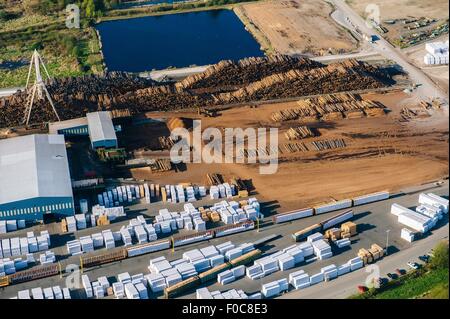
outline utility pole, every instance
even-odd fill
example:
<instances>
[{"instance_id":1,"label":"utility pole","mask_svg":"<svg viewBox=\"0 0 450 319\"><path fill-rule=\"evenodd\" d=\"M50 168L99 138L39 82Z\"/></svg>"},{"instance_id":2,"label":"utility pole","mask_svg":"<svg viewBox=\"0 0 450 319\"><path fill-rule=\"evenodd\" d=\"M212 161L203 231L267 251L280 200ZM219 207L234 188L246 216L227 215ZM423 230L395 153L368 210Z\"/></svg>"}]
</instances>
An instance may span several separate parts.
<instances>
[{"instance_id":1,"label":"utility pole","mask_svg":"<svg viewBox=\"0 0 450 319\"><path fill-rule=\"evenodd\" d=\"M385 250L386 252L386 256L388 255L389 239L389 235L390 229L386 230L386 246Z\"/></svg>"}]
</instances>

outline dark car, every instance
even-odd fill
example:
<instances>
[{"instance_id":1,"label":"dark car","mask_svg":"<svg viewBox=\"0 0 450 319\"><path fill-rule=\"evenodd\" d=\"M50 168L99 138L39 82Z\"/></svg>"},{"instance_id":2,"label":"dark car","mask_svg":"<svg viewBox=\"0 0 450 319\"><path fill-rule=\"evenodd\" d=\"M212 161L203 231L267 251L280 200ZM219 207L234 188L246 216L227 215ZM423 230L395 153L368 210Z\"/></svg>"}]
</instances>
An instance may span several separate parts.
<instances>
[{"instance_id":1,"label":"dark car","mask_svg":"<svg viewBox=\"0 0 450 319\"><path fill-rule=\"evenodd\" d=\"M389 279L394 280L398 278L398 275L394 273L388 273L387 276Z\"/></svg>"},{"instance_id":2,"label":"dark car","mask_svg":"<svg viewBox=\"0 0 450 319\"><path fill-rule=\"evenodd\" d=\"M382 287L386 282L386 279L384 278L378 277L380 278L376 278L374 281L374 282L378 287Z\"/></svg>"},{"instance_id":3,"label":"dark car","mask_svg":"<svg viewBox=\"0 0 450 319\"><path fill-rule=\"evenodd\" d=\"M405 272L405 270L403 269L396 269L395 271L398 276L402 276Z\"/></svg>"},{"instance_id":4,"label":"dark car","mask_svg":"<svg viewBox=\"0 0 450 319\"><path fill-rule=\"evenodd\" d=\"M419 259L424 262L427 263L429 262L430 256L428 255L422 255L424 256L419 256Z\"/></svg>"}]
</instances>

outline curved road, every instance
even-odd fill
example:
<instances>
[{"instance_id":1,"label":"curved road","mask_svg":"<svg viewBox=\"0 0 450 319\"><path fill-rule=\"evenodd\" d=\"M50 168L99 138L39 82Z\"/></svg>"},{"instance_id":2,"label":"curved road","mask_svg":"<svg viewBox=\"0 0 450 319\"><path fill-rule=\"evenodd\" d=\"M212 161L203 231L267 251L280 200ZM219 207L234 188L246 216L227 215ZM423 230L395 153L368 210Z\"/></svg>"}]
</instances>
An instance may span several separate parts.
<instances>
[{"instance_id":1,"label":"curved road","mask_svg":"<svg viewBox=\"0 0 450 319\"><path fill-rule=\"evenodd\" d=\"M440 98L444 103L448 104L448 95L438 86L421 70L408 62L407 58L397 49L394 47L382 37L377 32L367 25L364 19L350 8L344 0L328 0L349 19L354 26L358 28L364 33L370 35L375 35L380 39L370 45L373 49L375 51L386 58L395 62L408 74L412 82L421 85L413 92L414 96L421 100L428 100L431 98Z\"/></svg>"}]
</instances>

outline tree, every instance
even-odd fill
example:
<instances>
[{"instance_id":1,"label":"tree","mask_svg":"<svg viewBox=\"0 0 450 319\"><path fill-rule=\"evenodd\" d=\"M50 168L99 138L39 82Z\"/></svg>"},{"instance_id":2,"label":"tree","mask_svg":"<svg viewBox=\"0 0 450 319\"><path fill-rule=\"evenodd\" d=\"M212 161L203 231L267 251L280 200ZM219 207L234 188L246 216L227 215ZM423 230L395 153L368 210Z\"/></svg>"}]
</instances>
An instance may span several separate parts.
<instances>
[{"instance_id":1,"label":"tree","mask_svg":"<svg viewBox=\"0 0 450 319\"><path fill-rule=\"evenodd\" d=\"M96 10L94 0L84 0L83 2L83 6L85 10L86 15L88 18L92 18L96 16L95 15Z\"/></svg>"},{"instance_id":2,"label":"tree","mask_svg":"<svg viewBox=\"0 0 450 319\"><path fill-rule=\"evenodd\" d=\"M448 241L443 241L436 245L436 246L433 250L433 254L430 260L430 267L434 269L439 269L448 268L449 258L449 245Z\"/></svg>"}]
</instances>

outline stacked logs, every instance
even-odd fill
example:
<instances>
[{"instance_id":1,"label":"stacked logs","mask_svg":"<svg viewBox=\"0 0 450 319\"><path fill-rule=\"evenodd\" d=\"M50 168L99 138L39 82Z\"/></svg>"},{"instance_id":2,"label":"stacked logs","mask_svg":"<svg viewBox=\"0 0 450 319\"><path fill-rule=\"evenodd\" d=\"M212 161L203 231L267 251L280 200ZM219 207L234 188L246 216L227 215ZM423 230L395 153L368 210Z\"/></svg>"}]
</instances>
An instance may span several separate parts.
<instances>
[{"instance_id":1,"label":"stacked logs","mask_svg":"<svg viewBox=\"0 0 450 319\"><path fill-rule=\"evenodd\" d=\"M176 84L157 85L153 81L143 79L124 73L109 73L104 76L86 76L75 78L52 80L47 85L61 119L70 119L84 116L88 112L103 110L128 109L132 115L148 111L164 111L199 107L208 107L253 101L285 98L309 95L333 93L339 91L357 90L382 87L391 80L378 69L365 63L352 60L323 66L307 59L277 56L272 58L255 58L243 60L237 63L221 62L215 68ZM0 100L0 127L12 127L20 125L26 105L27 93L19 92L14 95ZM31 123L39 123L56 120L47 100L36 102L31 118ZM209 88L197 92L190 89L208 85L217 90L212 94ZM223 85L228 87L229 91L223 92ZM231 84L239 85L239 89L233 88ZM230 72L230 68L236 69Z\"/></svg>"}]
</instances>

